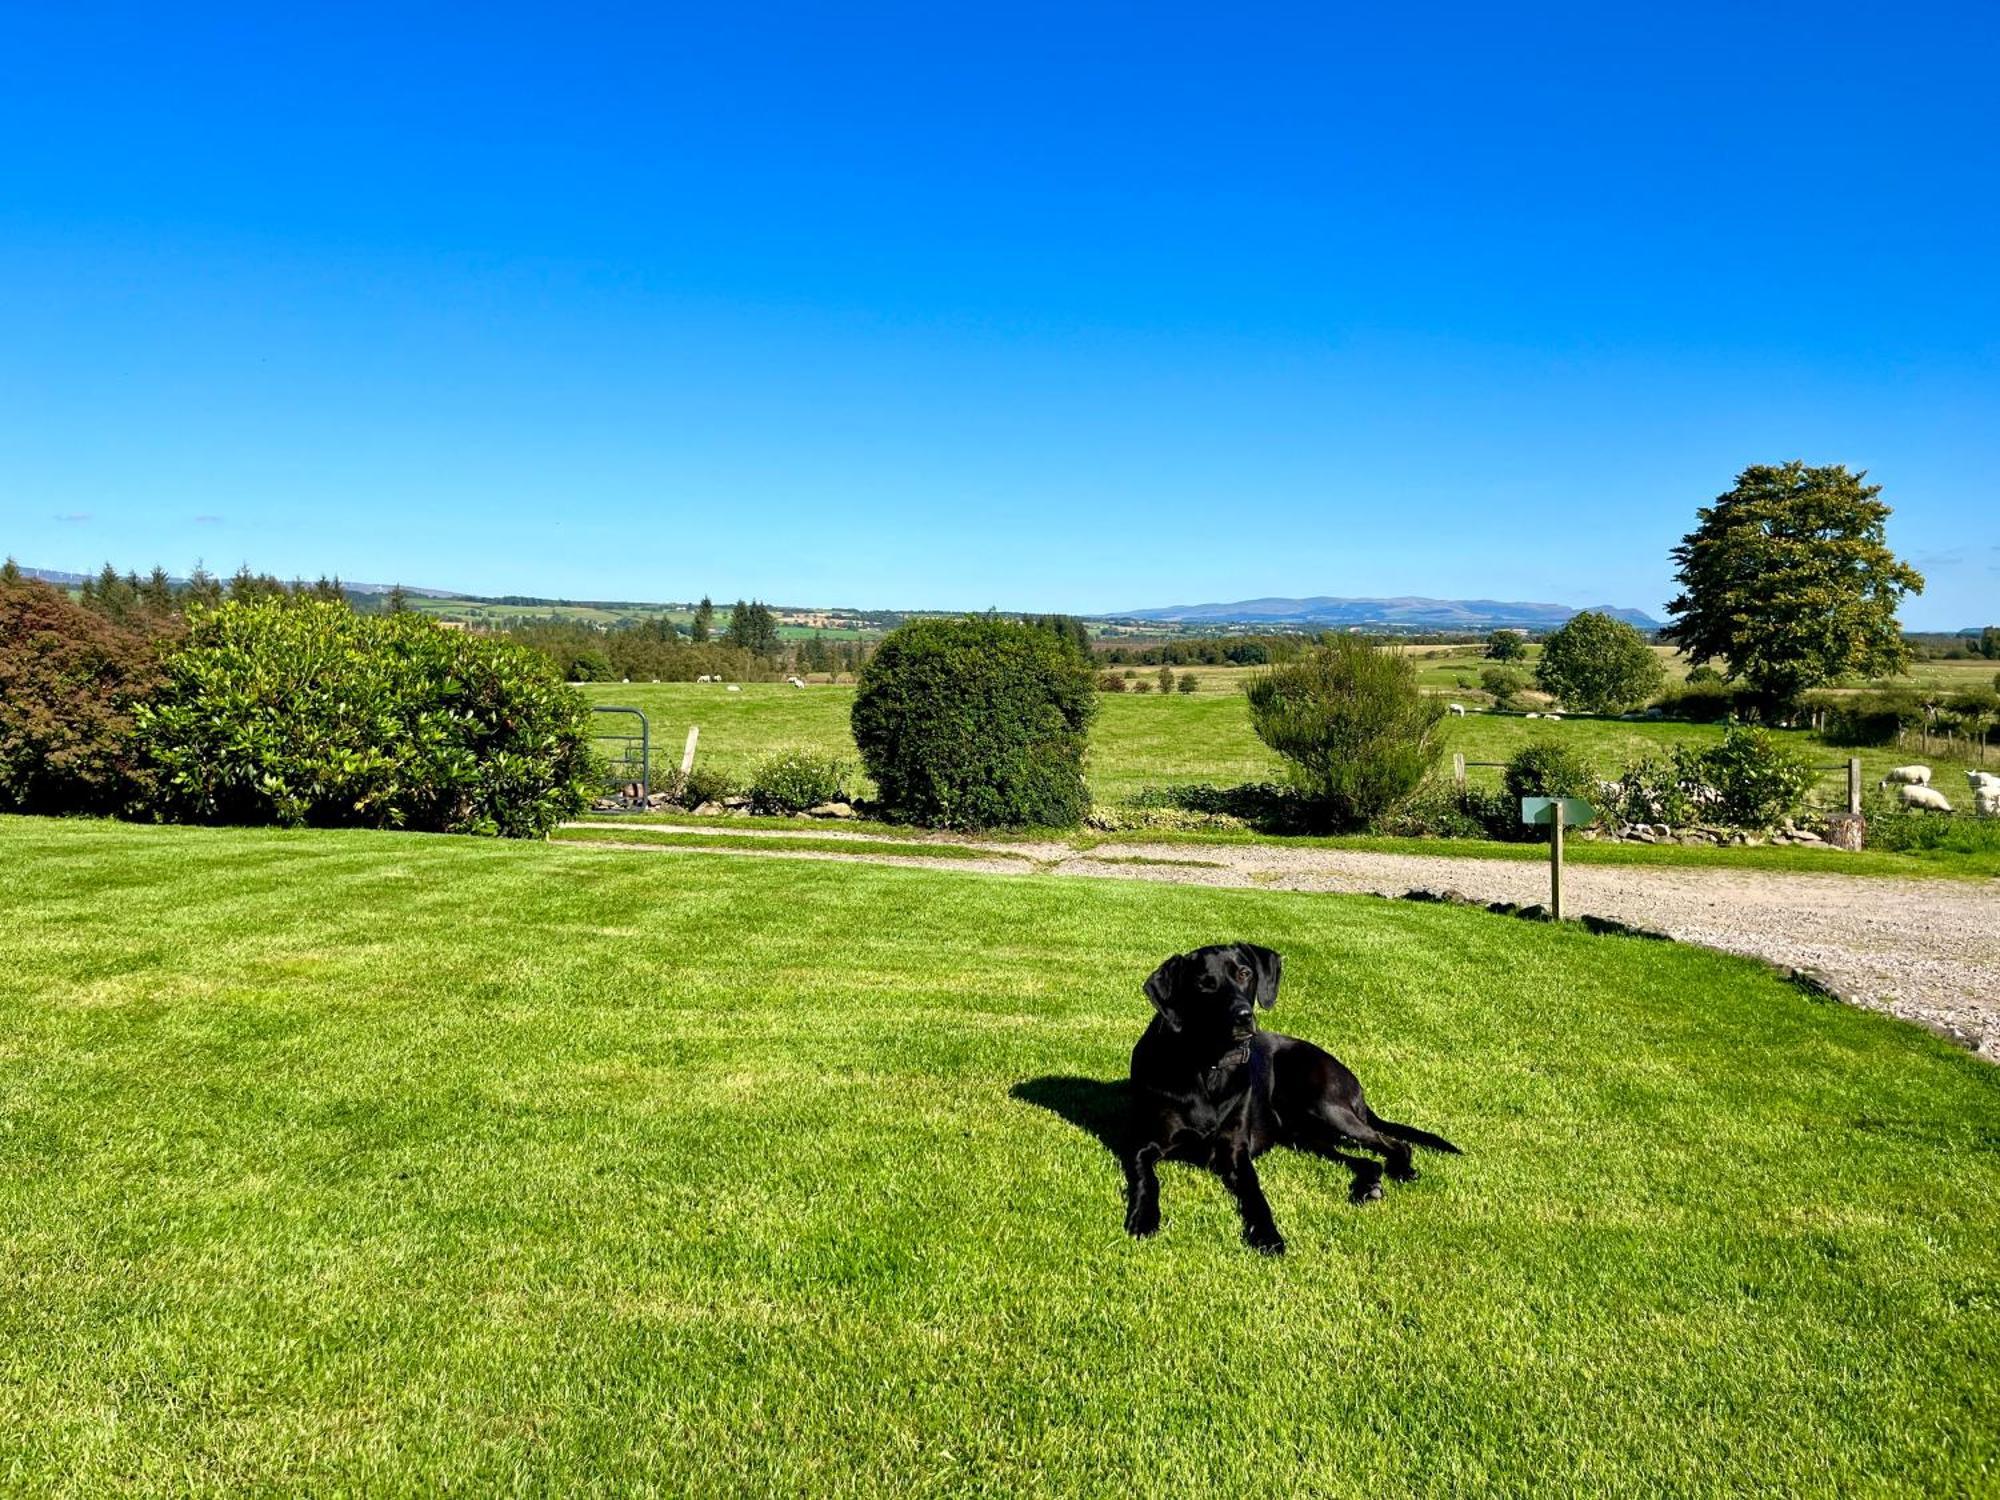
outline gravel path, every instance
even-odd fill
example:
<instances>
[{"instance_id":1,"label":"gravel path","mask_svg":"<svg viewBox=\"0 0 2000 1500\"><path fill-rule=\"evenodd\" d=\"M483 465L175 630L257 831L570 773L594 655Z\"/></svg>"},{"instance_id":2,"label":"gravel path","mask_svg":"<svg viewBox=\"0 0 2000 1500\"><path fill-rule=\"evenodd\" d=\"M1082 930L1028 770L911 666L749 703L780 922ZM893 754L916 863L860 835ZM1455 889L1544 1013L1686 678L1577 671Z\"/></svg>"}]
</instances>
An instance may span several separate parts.
<instances>
[{"instance_id":1,"label":"gravel path","mask_svg":"<svg viewBox=\"0 0 2000 1500\"><path fill-rule=\"evenodd\" d=\"M1757 871L1571 864L1565 871L1566 905L1572 913L1608 917L1687 941L1824 974L1843 997L1926 1026L1991 1060L2000 1063L2000 881L1917 880ZM1297 891L1402 894L1414 888L1455 891L1479 901L1539 902L1547 899L1547 867L1539 862L1249 845L1121 844L1083 854L1060 842L958 843L1018 857L985 862L894 859L868 854L869 834L834 835L857 845L854 857L1006 874L1043 873ZM740 830L717 828L692 831L727 836Z\"/></svg>"}]
</instances>

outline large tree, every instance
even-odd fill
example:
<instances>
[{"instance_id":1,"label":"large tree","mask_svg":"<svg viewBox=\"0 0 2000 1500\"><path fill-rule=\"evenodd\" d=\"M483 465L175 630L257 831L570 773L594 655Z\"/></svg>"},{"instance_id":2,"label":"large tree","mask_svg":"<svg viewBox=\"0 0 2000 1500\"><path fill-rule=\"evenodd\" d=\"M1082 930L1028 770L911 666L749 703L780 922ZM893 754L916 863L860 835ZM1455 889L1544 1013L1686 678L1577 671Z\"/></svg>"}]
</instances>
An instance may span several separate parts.
<instances>
[{"instance_id":1,"label":"large tree","mask_svg":"<svg viewBox=\"0 0 2000 1500\"><path fill-rule=\"evenodd\" d=\"M1746 467L1732 490L1698 512L1698 526L1672 551L1682 592L1668 607L1672 620L1663 634L1697 663L1719 659L1730 676L1781 702L1843 675L1883 675L1904 670L1909 657L1895 613L1902 596L1923 590L1923 577L1888 550L1883 534L1890 507L1879 500L1880 488L1842 466L1814 467L1798 462Z\"/></svg>"},{"instance_id":2,"label":"large tree","mask_svg":"<svg viewBox=\"0 0 2000 1500\"><path fill-rule=\"evenodd\" d=\"M1569 708L1589 713L1614 713L1638 706L1661 688L1664 674L1658 659L1643 635L1630 624L1605 614L1583 611L1546 638L1535 671L1537 685Z\"/></svg>"}]
</instances>

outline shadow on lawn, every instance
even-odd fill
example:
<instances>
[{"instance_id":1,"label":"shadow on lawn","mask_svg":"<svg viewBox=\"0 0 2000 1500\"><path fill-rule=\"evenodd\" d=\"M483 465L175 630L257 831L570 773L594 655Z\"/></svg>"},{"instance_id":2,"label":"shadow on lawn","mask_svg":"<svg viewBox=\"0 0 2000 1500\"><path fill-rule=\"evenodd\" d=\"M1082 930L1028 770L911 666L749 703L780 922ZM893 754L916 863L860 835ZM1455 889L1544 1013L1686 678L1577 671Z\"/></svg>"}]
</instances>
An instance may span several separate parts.
<instances>
[{"instance_id":1,"label":"shadow on lawn","mask_svg":"<svg viewBox=\"0 0 2000 1500\"><path fill-rule=\"evenodd\" d=\"M1010 1096L1047 1110L1094 1137L1115 1157L1122 1158L1129 1110L1130 1085L1128 1080L1107 1081L1068 1075L1047 1075L1018 1082L1009 1089Z\"/></svg>"}]
</instances>

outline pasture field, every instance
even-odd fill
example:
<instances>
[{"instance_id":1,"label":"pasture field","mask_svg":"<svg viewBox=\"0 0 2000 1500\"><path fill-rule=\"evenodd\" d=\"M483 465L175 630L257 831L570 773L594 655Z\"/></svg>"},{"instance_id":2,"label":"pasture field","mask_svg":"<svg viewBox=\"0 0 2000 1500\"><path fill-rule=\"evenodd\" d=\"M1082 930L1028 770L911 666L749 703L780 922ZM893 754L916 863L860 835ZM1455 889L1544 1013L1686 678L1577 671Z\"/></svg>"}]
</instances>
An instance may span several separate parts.
<instances>
[{"instance_id":1,"label":"pasture field","mask_svg":"<svg viewBox=\"0 0 2000 1500\"><path fill-rule=\"evenodd\" d=\"M588 684L582 689L593 703L633 705L649 714L657 767L677 767L687 727L700 725L699 763L743 778L778 747L803 746L859 763L848 726L853 685L743 684L737 693L718 683ZM1282 762L1255 737L1239 690L1166 695L1102 694L1087 767L1093 798L1102 803L1117 803L1148 787L1194 782L1223 785L1282 778ZM1503 762L1533 739L1554 738L1580 745L1608 775L1639 755L1662 753L1675 742L1707 743L1721 738L1722 726L1565 716L1559 723L1485 711L1445 720L1448 751L1464 752L1469 762ZM1844 763L1853 750L1825 745L1806 731L1785 732L1817 763L1829 767L1823 784L1827 796L1844 795ZM1923 757L1957 805L1967 805L1960 768L1973 763L1935 753ZM1865 777L1871 784L1891 767L1920 757L1913 748L1861 749ZM1474 768L1471 774L1497 785L1498 771Z\"/></svg>"},{"instance_id":2,"label":"pasture field","mask_svg":"<svg viewBox=\"0 0 2000 1500\"><path fill-rule=\"evenodd\" d=\"M1383 901L356 833L280 833L0 818L0 944L0 1486L11 1492L878 1494L1990 1493L2000 1465L2000 1072L1909 1026L1808 996L1722 954ZM1138 985L1166 952L1239 936L1285 952L1277 1025L1334 1046L1383 1112L1446 1132L1468 1151L1360 1210L1331 1165L1279 1152L1262 1174L1292 1249L1282 1261L1248 1253L1221 1187L1187 1167L1164 1171L1165 1232L1141 1244L1121 1232L1119 1170L1101 1143L1146 1006Z\"/></svg>"}]
</instances>

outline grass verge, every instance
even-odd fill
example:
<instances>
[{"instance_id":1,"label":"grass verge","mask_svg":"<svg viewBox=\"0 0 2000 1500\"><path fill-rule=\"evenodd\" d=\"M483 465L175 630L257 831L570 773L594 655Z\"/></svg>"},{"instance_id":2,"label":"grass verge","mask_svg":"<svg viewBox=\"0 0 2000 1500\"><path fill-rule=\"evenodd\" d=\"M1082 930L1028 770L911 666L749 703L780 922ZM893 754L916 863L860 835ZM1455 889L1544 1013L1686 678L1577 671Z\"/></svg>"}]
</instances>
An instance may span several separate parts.
<instances>
[{"instance_id":1,"label":"grass verge","mask_svg":"<svg viewBox=\"0 0 2000 1500\"><path fill-rule=\"evenodd\" d=\"M2000 1072L1886 1018L1813 1000L1756 967L1713 953L1380 900L749 860L666 866L654 855L414 836L224 831L0 818L0 1158L0 1474L12 1492L1059 1493L1982 1493L2000 1464ZM1141 1245L1121 1233L1119 1170L1095 1136L1147 1013L1139 982L1164 953L1234 936L1274 944L1287 958L1276 1023L1338 1049L1385 1113L1447 1132L1469 1150L1368 1210L1349 1207L1342 1173L1278 1153L1263 1174L1294 1251L1275 1263L1245 1252L1219 1185L1188 1168L1165 1173L1166 1232Z\"/></svg>"}]
</instances>

